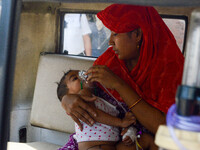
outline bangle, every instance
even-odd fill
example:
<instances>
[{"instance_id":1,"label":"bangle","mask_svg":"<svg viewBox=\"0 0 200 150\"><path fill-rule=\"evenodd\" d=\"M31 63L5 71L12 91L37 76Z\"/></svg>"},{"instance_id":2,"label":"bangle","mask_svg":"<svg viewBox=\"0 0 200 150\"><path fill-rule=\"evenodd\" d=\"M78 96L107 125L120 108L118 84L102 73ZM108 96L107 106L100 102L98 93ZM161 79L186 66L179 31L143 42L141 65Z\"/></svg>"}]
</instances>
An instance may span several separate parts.
<instances>
[{"instance_id":1,"label":"bangle","mask_svg":"<svg viewBox=\"0 0 200 150\"><path fill-rule=\"evenodd\" d=\"M129 107L129 109L131 109L138 103L143 99L141 98L139 98L136 102Z\"/></svg>"}]
</instances>

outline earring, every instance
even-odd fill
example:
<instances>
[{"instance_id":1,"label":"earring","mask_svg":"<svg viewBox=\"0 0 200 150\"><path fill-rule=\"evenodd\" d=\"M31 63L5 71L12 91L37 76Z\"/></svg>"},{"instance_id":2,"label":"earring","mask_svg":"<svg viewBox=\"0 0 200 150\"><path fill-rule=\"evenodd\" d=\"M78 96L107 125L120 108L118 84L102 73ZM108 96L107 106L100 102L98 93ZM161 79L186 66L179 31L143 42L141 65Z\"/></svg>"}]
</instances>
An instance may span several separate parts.
<instances>
[{"instance_id":1,"label":"earring","mask_svg":"<svg viewBox=\"0 0 200 150\"><path fill-rule=\"evenodd\" d=\"M139 43L136 47L138 51L140 47L139 45Z\"/></svg>"}]
</instances>

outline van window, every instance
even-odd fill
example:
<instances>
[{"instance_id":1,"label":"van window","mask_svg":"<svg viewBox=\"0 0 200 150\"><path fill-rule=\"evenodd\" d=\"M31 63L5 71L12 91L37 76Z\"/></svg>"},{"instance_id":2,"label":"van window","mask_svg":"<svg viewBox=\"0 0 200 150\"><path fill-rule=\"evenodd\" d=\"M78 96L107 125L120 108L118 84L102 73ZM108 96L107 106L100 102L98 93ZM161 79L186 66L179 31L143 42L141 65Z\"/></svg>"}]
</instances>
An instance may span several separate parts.
<instances>
[{"instance_id":1,"label":"van window","mask_svg":"<svg viewBox=\"0 0 200 150\"><path fill-rule=\"evenodd\" d=\"M97 57L101 55L108 47L108 41L110 36L110 32L102 23L97 17L95 14L84 14L66 13L65 15L64 13L63 24L63 40L62 48L61 52L74 55L89 56Z\"/></svg>"},{"instance_id":2,"label":"van window","mask_svg":"<svg viewBox=\"0 0 200 150\"><path fill-rule=\"evenodd\" d=\"M178 46L182 53L183 53L184 46L186 34L187 21L186 19L188 18L183 19L185 18L180 19L182 18L178 19L174 18L163 18L163 20L168 27L170 29L174 36L176 40Z\"/></svg>"},{"instance_id":3,"label":"van window","mask_svg":"<svg viewBox=\"0 0 200 150\"><path fill-rule=\"evenodd\" d=\"M72 13L65 13L62 15L61 22L61 40L60 52L63 53L71 55L89 56L93 57L97 57L101 55L108 47L108 43L110 35L110 30L105 27L102 23L97 17L96 14L92 14ZM184 19L177 18L168 16L164 16L163 19L164 21L172 32L173 33L179 47L183 53L185 35L186 25L186 20Z\"/></svg>"}]
</instances>

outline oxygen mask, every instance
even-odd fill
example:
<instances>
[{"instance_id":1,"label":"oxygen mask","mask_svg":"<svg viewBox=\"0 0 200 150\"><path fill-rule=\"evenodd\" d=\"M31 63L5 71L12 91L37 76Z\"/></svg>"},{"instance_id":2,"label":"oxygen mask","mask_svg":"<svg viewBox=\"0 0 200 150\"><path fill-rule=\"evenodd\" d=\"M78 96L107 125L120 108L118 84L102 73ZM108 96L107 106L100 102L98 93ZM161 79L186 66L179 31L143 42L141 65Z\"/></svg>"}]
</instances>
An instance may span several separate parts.
<instances>
[{"instance_id":1,"label":"oxygen mask","mask_svg":"<svg viewBox=\"0 0 200 150\"><path fill-rule=\"evenodd\" d=\"M80 70L78 73L80 81L81 79L82 81L87 83L87 77L88 77L85 73L87 72L84 70Z\"/></svg>"},{"instance_id":2,"label":"oxygen mask","mask_svg":"<svg viewBox=\"0 0 200 150\"><path fill-rule=\"evenodd\" d=\"M95 88L95 85L92 83L87 81L88 75L84 74L87 72L84 70L80 70L78 73L79 78L81 81L81 86L83 89L83 85L88 88Z\"/></svg>"}]
</instances>

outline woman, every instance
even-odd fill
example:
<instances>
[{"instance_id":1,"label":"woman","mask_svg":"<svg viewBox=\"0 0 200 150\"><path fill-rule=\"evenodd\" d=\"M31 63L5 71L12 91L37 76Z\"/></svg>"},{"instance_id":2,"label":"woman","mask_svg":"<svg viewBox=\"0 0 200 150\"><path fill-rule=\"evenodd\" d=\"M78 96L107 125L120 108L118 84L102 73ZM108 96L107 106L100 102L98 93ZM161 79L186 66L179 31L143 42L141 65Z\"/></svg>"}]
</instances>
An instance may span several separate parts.
<instances>
[{"instance_id":1,"label":"woman","mask_svg":"<svg viewBox=\"0 0 200 150\"><path fill-rule=\"evenodd\" d=\"M165 115L168 109L175 101L176 88L181 82L184 58L177 45L173 35L164 23L159 15L154 8L150 7L127 5L113 4L97 14L97 15L104 25L111 30L111 34L109 43L111 47L95 61L94 66L88 70L87 74L89 74L88 81L96 81L98 82L107 88L111 89L110 91L115 98L119 101L124 101L129 108L133 113L138 121L148 130L154 135L161 124L165 124ZM78 118L92 126L94 121L92 117L95 117L95 111L84 103L81 97L73 95L66 95L62 100L62 104L68 114L81 126ZM149 147L145 145L145 136L144 139L141 138L141 145L147 148ZM73 100L73 103L68 99Z\"/></svg>"}]
</instances>

